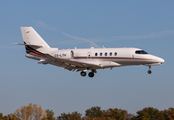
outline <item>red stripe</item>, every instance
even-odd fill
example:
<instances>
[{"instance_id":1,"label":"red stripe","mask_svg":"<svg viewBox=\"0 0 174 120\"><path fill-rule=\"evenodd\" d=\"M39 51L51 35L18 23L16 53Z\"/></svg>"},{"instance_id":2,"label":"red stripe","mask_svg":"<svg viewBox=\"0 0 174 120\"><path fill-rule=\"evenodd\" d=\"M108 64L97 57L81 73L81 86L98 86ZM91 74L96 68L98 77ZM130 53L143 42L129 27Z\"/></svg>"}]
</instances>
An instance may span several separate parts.
<instances>
[{"instance_id":1,"label":"red stripe","mask_svg":"<svg viewBox=\"0 0 174 120\"><path fill-rule=\"evenodd\" d=\"M39 55L38 55L34 53L30 52L29 54L30 54L37 57L44 57Z\"/></svg>"},{"instance_id":2,"label":"red stripe","mask_svg":"<svg viewBox=\"0 0 174 120\"><path fill-rule=\"evenodd\" d=\"M43 57L47 57L45 55L38 53L34 51L32 51L32 53Z\"/></svg>"},{"instance_id":3,"label":"red stripe","mask_svg":"<svg viewBox=\"0 0 174 120\"><path fill-rule=\"evenodd\" d=\"M131 59L136 60L134 59L139 60L152 60L150 59L135 58L130 58L116 57L74 57L74 59Z\"/></svg>"}]
</instances>

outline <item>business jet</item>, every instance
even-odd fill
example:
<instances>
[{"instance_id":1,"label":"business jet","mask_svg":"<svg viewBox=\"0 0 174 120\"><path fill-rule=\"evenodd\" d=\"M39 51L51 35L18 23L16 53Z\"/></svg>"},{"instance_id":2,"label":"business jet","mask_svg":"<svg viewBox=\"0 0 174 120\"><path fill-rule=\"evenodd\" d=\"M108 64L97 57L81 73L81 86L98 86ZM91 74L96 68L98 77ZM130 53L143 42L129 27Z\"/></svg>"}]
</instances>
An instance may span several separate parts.
<instances>
[{"instance_id":1,"label":"business jet","mask_svg":"<svg viewBox=\"0 0 174 120\"><path fill-rule=\"evenodd\" d=\"M90 77L94 77L94 73L97 73L97 69L102 69L109 68L112 70L113 67L129 66L134 65L145 65L149 67L148 73L151 74L151 66L157 65L161 65L164 61L162 58L149 54L143 50L142 49L134 48L104 48L106 47L100 48L96 48L92 47L88 49L77 49L75 46L75 49L66 49L58 50L58 48L51 48L40 36L32 27L21 27L22 36L23 38L24 44L18 43L14 43L20 45L24 45L26 49L26 57L31 59L38 60L39 65L40 64L49 64L64 68L70 71L80 71L81 76L86 76L87 69L88 70L92 71L88 73L89 78Z\"/></svg>"}]
</instances>

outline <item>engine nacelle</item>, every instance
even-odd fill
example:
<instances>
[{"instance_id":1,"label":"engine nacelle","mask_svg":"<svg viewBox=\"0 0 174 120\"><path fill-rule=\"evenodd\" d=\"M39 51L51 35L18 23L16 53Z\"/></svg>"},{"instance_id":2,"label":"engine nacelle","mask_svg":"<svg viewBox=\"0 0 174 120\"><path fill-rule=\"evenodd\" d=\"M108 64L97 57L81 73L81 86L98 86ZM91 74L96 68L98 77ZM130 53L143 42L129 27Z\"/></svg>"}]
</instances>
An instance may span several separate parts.
<instances>
[{"instance_id":1,"label":"engine nacelle","mask_svg":"<svg viewBox=\"0 0 174 120\"><path fill-rule=\"evenodd\" d=\"M69 59L73 59L74 57L74 52L71 50L61 50L51 53L52 56L56 58L62 58Z\"/></svg>"}]
</instances>

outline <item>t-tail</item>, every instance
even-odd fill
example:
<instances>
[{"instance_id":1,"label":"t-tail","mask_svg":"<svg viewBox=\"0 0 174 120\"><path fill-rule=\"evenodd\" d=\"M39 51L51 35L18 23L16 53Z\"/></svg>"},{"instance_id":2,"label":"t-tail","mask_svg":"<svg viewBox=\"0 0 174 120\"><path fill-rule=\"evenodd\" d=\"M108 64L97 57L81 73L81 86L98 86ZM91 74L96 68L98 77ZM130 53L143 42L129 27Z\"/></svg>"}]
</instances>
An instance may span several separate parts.
<instances>
[{"instance_id":1,"label":"t-tail","mask_svg":"<svg viewBox=\"0 0 174 120\"><path fill-rule=\"evenodd\" d=\"M50 48L50 47L41 37L32 27L21 27L22 36L25 44L32 45L37 47L38 46L39 47Z\"/></svg>"},{"instance_id":2,"label":"t-tail","mask_svg":"<svg viewBox=\"0 0 174 120\"><path fill-rule=\"evenodd\" d=\"M24 44L20 44L20 43L17 45L25 45L26 51L27 52L26 57L38 60L43 59L41 58L46 57L45 54L47 54L49 51L54 50L56 49L54 48L50 48L50 47L42 38L32 27L21 27L22 36L23 38Z\"/></svg>"}]
</instances>

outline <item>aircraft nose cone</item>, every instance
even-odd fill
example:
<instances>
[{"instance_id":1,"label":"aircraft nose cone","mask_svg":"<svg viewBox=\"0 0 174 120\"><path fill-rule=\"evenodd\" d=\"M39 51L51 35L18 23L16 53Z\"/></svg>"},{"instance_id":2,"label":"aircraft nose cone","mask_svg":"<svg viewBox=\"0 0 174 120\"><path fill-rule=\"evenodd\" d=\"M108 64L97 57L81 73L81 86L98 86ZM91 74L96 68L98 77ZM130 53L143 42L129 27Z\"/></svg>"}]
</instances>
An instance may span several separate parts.
<instances>
[{"instance_id":1,"label":"aircraft nose cone","mask_svg":"<svg viewBox=\"0 0 174 120\"><path fill-rule=\"evenodd\" d=\"M158 62L162 64L162 62L163 64L165 60L161 58L158 58Z\"/></svg>"}]
</instances>

